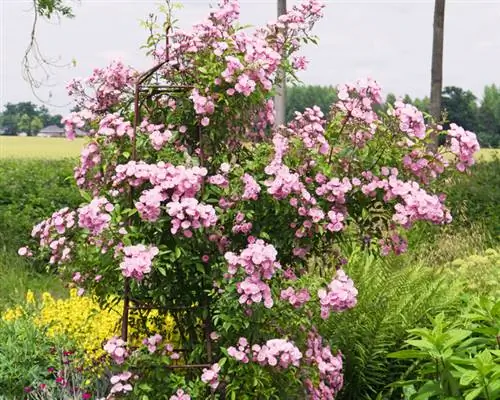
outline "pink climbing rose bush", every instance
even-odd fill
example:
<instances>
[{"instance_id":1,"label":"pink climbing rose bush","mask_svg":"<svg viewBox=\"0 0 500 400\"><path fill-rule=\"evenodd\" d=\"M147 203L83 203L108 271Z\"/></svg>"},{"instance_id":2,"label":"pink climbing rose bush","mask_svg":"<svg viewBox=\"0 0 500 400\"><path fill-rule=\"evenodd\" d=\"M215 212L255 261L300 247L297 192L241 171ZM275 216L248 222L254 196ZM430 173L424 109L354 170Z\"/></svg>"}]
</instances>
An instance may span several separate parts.
<instances>
[{"instance_id":1,"label":"pink climbing rose bush","mask_svg":"<svg viewBox=\"0 0 500 400\"><path fill-rule=\"evenodd\" d=\"M309 399L333 400L343 385L343 356L333 341L321 336L323 321L356 306L358 292L348 272L354 267L334 252L346 236L368 251L386 254L406 251L405 232L419 221L440 225L451 222L453 213L445 206L445 197L435 190L450 173L466 171L473 163L478 147L475 135L453 124L447 132L411 105L398 101L383 112L381 87L373 78L338 86L338 99L327 111L315 106L297 114L287 124L275 127L274 97L279 69L292 78L307 65L307 60L297 54L304 42L310 42L313 25L321 18L323 6L318 0L304 0L276 21L249 31L239 24L239 3L235 0L224 0L190 31L172 29L167 15L167 30L155 33L147 43L156 68L145 75L119 62L94 71L90 78L71 81L67 88L80 110L63 119L69 139L78 127L89 126L89 137L73 176L85 199L78 210L61 209L32 229L33 244L19 249L19 255L43 257L57 270L105 303L124 297L123 317L139 324L142 313L157 309L159 319L169 314L174 320L179 343L167 342L167 327L152 333L146 324L134 348L125 338L113 337L104 345L113 374L110 381L110 397L141 398L154 389L155 396L175 400L195 398L296 398L297 393L306 393ZM437 133L448 136L446 145L435 149L431 142ZM197 364L199 371L188 374L182 372L186 363ZM322 268L311 268L311 259Z\"/></svg>"}]
</instances>

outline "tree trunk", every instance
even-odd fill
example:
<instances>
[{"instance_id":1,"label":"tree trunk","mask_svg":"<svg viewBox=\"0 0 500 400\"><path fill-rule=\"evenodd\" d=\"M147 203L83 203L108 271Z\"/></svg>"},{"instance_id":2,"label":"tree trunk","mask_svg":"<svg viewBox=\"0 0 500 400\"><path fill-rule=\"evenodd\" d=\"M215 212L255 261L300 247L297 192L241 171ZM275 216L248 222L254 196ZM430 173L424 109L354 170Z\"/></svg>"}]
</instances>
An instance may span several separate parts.
<instances>
[{"instance_id":1,"label":"tree trunk","mask_svg":"<svg viewBox=\"0 0 500 400\"><path fill-rule=\"evenodd\" d=\"M279 69L277 79L278 83L276 95L274 99L276 112L275 127L285 123L286 103L286 78L283 70ZM278 17L286 13L286 0L277 0L277 13Z\"/></svg>"},{"instance_id":2,"label":"tree trunk","mask_svg":"<svg viewBox=\"0 0 500 400\"><path fill-rule=\"evenodd\" d=\"M443 56L444 34L445 1L446 0L435 0L433 35L432 63L431 76L430 114L437 120L440 120L441 116L441 102L443 79Z\"/></svg>"}]
</instances>

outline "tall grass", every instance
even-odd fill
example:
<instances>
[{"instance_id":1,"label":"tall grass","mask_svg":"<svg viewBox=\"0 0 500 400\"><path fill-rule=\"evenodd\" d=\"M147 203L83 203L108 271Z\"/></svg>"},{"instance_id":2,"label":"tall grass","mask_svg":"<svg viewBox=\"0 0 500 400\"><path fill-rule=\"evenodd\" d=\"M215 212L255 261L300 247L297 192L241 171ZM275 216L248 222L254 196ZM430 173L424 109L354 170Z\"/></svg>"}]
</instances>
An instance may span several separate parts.
<instances>
[{"instance_id":1,"label":"tall grass","mask_svg":"<svg viewBox=\"0 0 500 400\"><path fill-rule=\"evenodd\" d=\"M450 207L452 211L455 223L451 226L469 228L476 226L480 226L484 231L490 246L500 243L500 156L498 154L487 162L480 162L473 167L469 175L460 175L444 190L447 195L447 203Z\"/></svg>"},{"instance_id":2,"label":"tall grass","mask_svg":"<svg viewBox=\"0 0 500 400\"><path fill-rule=\"evenodd\" d=\"M49 292L57 297L61 297L65 296L66 292L59 278L55 275L38 273L23 259L20 257L0 250L0 311L10 308L23 303L27 291L31 290L37 293Z\"/></svg>"}]
</instances>

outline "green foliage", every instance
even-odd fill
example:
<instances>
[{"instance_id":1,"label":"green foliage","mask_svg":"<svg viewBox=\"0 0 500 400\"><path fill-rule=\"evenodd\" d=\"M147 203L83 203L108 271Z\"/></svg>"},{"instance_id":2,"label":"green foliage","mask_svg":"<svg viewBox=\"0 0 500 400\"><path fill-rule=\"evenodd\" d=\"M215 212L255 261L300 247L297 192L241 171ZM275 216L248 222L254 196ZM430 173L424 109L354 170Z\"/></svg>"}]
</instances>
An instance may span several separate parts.
<instances>
[{"instance_id":1,"label":"green foliage","mask_svg":"<svg viewBox=\"0 0 500 400\"><path fill-rule=\"evenodd\" d=\"M49 161L45 160L0 160L0 249L13 253L29 239L33 225L44 219L53 212L63 207L76 207L80 201L80 195L73 182L72 175L72 161L66 160Z\"/></svg>"},{"instance_id":2,"label":"green foliage","mask_svg":"<svg viewBox=\"0 0 500 400\"><path fill-rule=\"evenodd\" d=\"M392 358L413 360L414 364L403 380L396 382L391 386L410 388L405 393L412 393L404 397L410 400L443 399L463 399L467 400L480 399L494 400L500 398L500 355L498 339L500 332L500 303L484 297L476 300L465 316L457 321L456 314L449 318L442 312L431 319L432 327L409 329L410 339L405 341L409 348L388 355Z\"/></svg>"},{"instance_id":3,"label":"green foliage","mask_svg":"<svg viewBox=\"0 0 500 400\"><path fill-rule=\"evenodd\" d=\"M30 122L30 132L33 134L35 134L39 132L44 126L42 119L39 117L34 117Z\"/></svg>"},{"instance_id":4,"label":"green foliage","mask_svg":"<svg viewBox=\"0 0 500 400\"><path fill-rule=\"evenodd\" d=\"M29 318L22 317L9 321L0 320L0 393L10 399L22 398L24 391L24 387L30 386L34 382L40 381L47 376L49 367L54 367L57 360L57 355L51 354L53 347L62 347L62 344L69 345L62 339L49 338L43 329L36 326Z\"/></svg>"},{"instance_id":5,"label":"green foliage","mask_svg":"<svg viewBox=\"0 0 500 400\"><path fill-rule=\"evenodd\" d=\"M475 224L480 224L484 225L485 230L497 243L500 238L500 215L499 211L500 203L500 157L496 157L490 161L476 164L471 171L471 175L463 175L454 177L450 184L446 186L444 191L447 195L447 203L453 212L454 221L454 225L462 226L467 228Z\"/></svg>"},{"instance_id":6,"label":"green foliage","mask_svg":"<svg viewBox=\"0 0 500 400\"><path fill-rule=\"evenodd\" d=\"M66 0L33 0L35 7L37 13L41 16L49 18L54 17L61 17L72 18L73 16L72 8L68 5Z\"/></svg>"},{"instance_id":7,"label":"green foliage","mask_svg":"<svg viewBox=\"0 0 500 400\"><path fill-rule=\"evenodd\" d=\"M407 94L402 98L403 102L414 105L416 107L421 111L427 114L429 113L430 107L430 101L429 97L425 97L422 99L417 98L413 99ZM389 105L387 104L392 104L396 101L397 101L400 96L396 96L395 94L391 93L389 93L386 98L385 106Z\"/></svg>"},{"instance_id":8,"label":"green foliage","mask_svg":"<svg viewBox=\"0 0 500 400\"><path fill-rule=\"evenodd\" d=\"M423 323L426 313L432 310L449 309L458 304L460 292L457 285L451 284L439 270L425 267L421 265L405 265L398 257L379 259L356 250L350 257L346 269L359 290L358 303L355 308L346 313L333 315L326 323L325 336L330 338L332 342L342 350L346 360L344 374L345 387L337 399L348 400L374 399L384 386L398 378L407 367L406 363L387 359L386 355L399 349L405 338L405 330Z\"/></svg>"},{"instance_id":9,"label":"green foliage","mask_svg":"<svg viewBox=\"0 0 500 400\"><path fill-rule=\"evenodd\" d=\"M17 130L20 132L29 132L31 128L31 121L30 117L26 114L23 114L19 119L17 125Z\"/></svg>"},{"instance_id":10,"label":"green foliage","mask_svg":"<svg viewBox=\"0 0 500 400\"><path fill-rule=\"evenodd\" d=\"M489 147L500 147L500 87L493 85L485 87L482 102L479 108L478 122L479 124L479 138L483 144Z\"/></svg>"},{"instance_id":11,"label":"green foliage","mask_svg":"<svg viewBox=\"0 0 500 400\"><path fill-rule=\"evenodd\" d=\"M303 86L297 86L287 87L286 121L289 121L293 119L296 111L303 112L308 107L312 107L315 105L319 106L325 115L329 113L332 103L337 100L336 93L336 89L330 86L308 85Z\"/></svg>"},{"instance_id":12,"label":"green foliage","mask_svg":"<svg viewBox=\"0 0 500 400\"><path fill-rule=\"evenodd\" d=\"M472 254L478 254L483 252L494 245L494 241L481 222L470 223L468 227L462 226L456 223L443 227L428 227L420 224L409 234L409 251L400 258L401 262L407 265L412 265L416 263L421 263L429 267L435 267L442 266L453 261L458 258L467 257Z\"/></svg>"},{"instance_id":13,"label":"green foliage","mask_svg":"<svg viewBox=\"0 0 500 400\"><path fill-rule=\"evenodd\" d=\"M500 253L499 249L489 249L480 255L471 255L467 257L454 260L447 268L453 279L464 279L466 283L468 291L479 294L484 293L489 293L500 298Z\"/></svg>"},{"instance_id":14,"label":"green foliage","mask_svg":"<svg viewBox=\"0 0 500 400\"><path fill-rule=\"evenodd\" d=\"M442 107L447 116L447 120L455 123L461 126L465 129L473 131L477 131L478 123L478 109L476 101L476 96L470 91L466 91L458 87L453 86L451 87L445 87L442 93Z\"/></svg>"},{"instance_id":15,"label":"green foliage","mask_svg":"<svg viewBox=\"0 0 500 400\"><path fill-rule=\"evenodd\" d=\"M8 253L0 250L0 273L2 277L0 281L0 312L5 309L18 305L24 302L25 295L28 290L32 290L36 293L50 292L56 297L62 296L65 292L61 281L52 275L38 273L33 271L30 265L16 254Z\"/></svg>"}]
</instances>

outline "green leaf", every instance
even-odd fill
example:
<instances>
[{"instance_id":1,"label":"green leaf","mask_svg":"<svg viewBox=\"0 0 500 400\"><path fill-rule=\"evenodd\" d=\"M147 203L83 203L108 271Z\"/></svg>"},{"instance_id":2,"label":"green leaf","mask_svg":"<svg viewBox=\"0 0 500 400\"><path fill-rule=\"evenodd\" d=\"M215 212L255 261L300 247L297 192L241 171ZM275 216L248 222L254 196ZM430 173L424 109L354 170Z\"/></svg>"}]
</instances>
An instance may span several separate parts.
<instances>
[{"instance_id":1,"label":"green leaf","mask_svg":"<svg viewBox=\"0 0 500 400\"><path fill-rule=\"evenodd\" d=\"M427 354L418 350L403 350L396 352L390 353L386 356L389 358L404 359L423 358L427 357Z\"/></svg>"},{"instance_id":2,"label":"green leaf","mask_svg":"<svg viewBox=\"0 0 500 400\"><path fill-rule=\"evenodd\" d=\"M434 396L439 395L443 392L442 391L440 385L436 382L432 381L428 381L420 388L417 394L413 399L414 400L426 400Z\"/></svg>"},{"instance_id":3,"label":"green leaf","mask_svg":"<svg viewBox=\"0 0 500 400\"><path fill-rule=\"evenodd\" d=\"M90 202L92 201L92 196L88 193L82 190L79 191L81 196L85 201Z\"/></svg>"},{"instance_id":4,"label":"green leaf","mask_svg":"<svg viewBox=\"0 0 500 400\"><path fill-rule=\"evenodd\" d=\"M468 371L464 373L463 373L461 377L460 378L460 384L463 386L467 386L478 377L478 375L477 371Z\"/></svg>"},{"instance_id":5,"label":"green leaf","mask_svg":"<svg viewBox=\"0 0 500 400\"><path fill-rule=\"evenodd\" d=\"M467 337L471 335L472 332L467 330L456 329L452 329L446 332L446 336L448 336L448 339L442 344L446 348L453 347L453 346L467 338Z\"/></svg>"},{"instance_id":6,"label":"green leaf","mask_svg":"<svg viewBox=\"0 0 500 400\"><path fill-rule=\"evenodd\" d=\"M202 274L206 273L205 272L205 268L203 264L197 263L196 266L196 270Z\"/></svg>"},{"instance_id":7,"label":"green leaf","mask_svg":"<svg viewBox=\"0 0 500 400\"><path fill-rule=\"evenodd\" d=\"M485 365L489 365L493 363L493 360L492 355L488 349L484 349L480 354L476 356L476 359L481 362L481 364Z\"/></svg>"},{"instance_id":8,"label":"green leaf","mask_svg":"<svg viewBox=\"0 0 500 400\"><path fill-rule=\"evenodd\" d=\"M176 246L175 249L175 256L177 259L181 257L182 251L181 253L181 248L178 246Z\"/></svg>"},{"instance_id":9,"label":"green leaf","mask_svg":"<svg viewBox=\"0 0 500 400\"><path fill-rule=\"evenodd\" d=\"M153 389L150 385L146 383L143 383L139 385L139 388L144 391L147 392L151 392ZM146 397L147 399L147 396Z\"/></svg>"},{"instance_id":10,"label":"green leaf","mask_svg":"<svg viewBox=\"0 0 500 400\"><path fill-rule=\"evenodd\" d=\"M435 347L432 343L427 340L423 339L418 339L420 340L406 340L406 344L407 343L415 347L426 350L433 350L436 348Z\"/></svg>"},{"instance_id":11,"label":"green leaf","mask_svg":"<svg viewBox=\"0 0 500 400\"><path fill-rule=\"evenodd\" d=\"M469 392L465 395L465 400L473 400L477 398L481 393L483 389L481 388L476 388Z\"/></svg>"}]
</instances>

